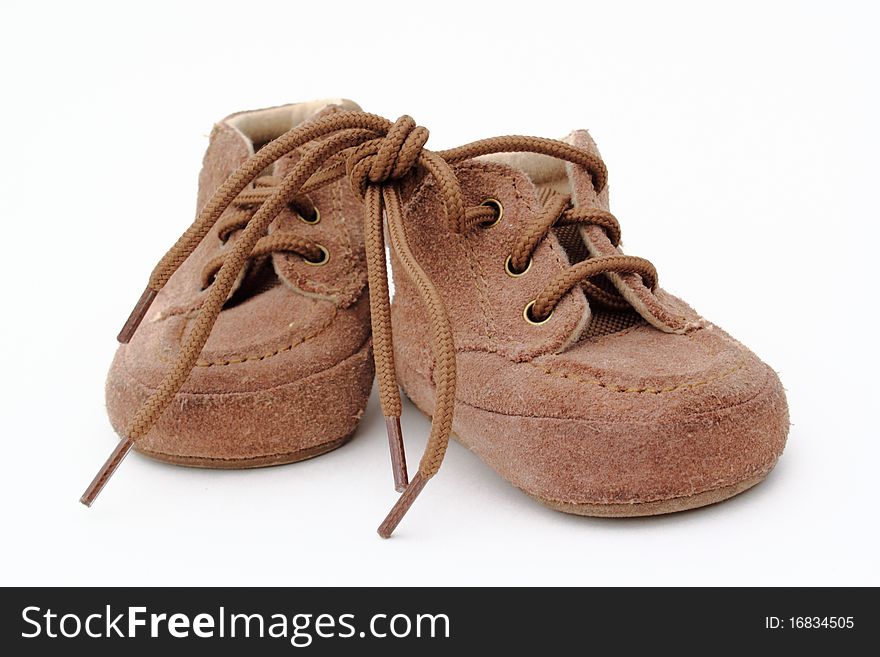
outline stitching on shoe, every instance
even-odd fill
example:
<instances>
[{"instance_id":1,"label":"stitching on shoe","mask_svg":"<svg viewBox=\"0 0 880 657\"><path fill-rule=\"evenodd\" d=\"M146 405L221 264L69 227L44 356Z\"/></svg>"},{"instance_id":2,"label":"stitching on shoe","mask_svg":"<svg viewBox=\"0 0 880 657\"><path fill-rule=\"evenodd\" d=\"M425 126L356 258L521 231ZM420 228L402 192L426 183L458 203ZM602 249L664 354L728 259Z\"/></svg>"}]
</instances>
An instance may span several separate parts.
<instances>
[{"instance_id":1,"label":"stitching on shoe","mask_svg":"<svg viewBox=\"0 0 880 657\"><path fill-rule=\"evenodd\" d=\"M316 294L325 296L338 307L345 295L345 285L336 286L331 283L324 283L301 271L298 265L293 264L288 255L283 258L290 268L296 280L290 280L279 274L279 278L299 293L307 295ZM339 182L329 189L331 196L332 210L324 220L330 221L330 217L337 218L342 224L341 229L344 239L337 247L343 252L338 255L348 261L354 260L351 242L341 209L341 201L338 195L339 189ZM345 280L352 282L352 289L357 287L355 268L348 268Z\"/></svg>"},{"instance_id":2,"label":"stitching on shoe","mask_svg":"<svg viewBox=\"0 0 880 657\"><path fill-rule=\"evenodd\" d=\"M331 283L324 283L305 273L301 272L299 265L292 265L289 256L287 256L288 264L291 268L297 280L289 280L291 285L306 294L320 294L325 295L331 299L335 306L340 305L340 300L343 294L339 286L335 286ZM351 260L351 251L340 243L338 246L343 252L340 257L344 257L347 260ZM338 216L338 208L336 204L335 194L332 200L334 213L332 216ZM347 273L350 277L351 270ZM329 217L323 220L329 221ZM346 233L343 227L343 233Z\"/></svg>"},{"instance_id":3,"label":"stitching on shoe","mask_svg":"<svg viewBox=\"0 0 880 657\"><path fill-rule=\"evenodd\" d=\"M479 299L483 317L484 331L485 335L494 346L497 340L495 333L491 328L488 307L489 303L488 296L488 285L484 276L482 265L476 256L473 248L470 244L467 239L463 238L461 240L465 247L466 253L466 260L470 270L479 294ZM475 262L479 273L474 267Z\"/></svg>"},{"instance_id":4,"label":"stitching on shoe","mask_svg":"<svg viewBox=\"0 0 880 657\"><path fill-rule=\"evenodd\" d=\"M530 361L514 364L523 364L531 366L546 375L550 375L559 378L592 385L614 392L645 394L663 394L682 389L700 387L720 380L732 375L746 366L748 361L744 358L736 366L704 379L692 381L688 381L672 386L661 388L644 387L640 388L625 387L616 384L603 382L597 379L588 379L572 374L538 365ZM458 354L471 353L486 353L494 355L501 355L496 352L480 349L460 350ZM424 378L431 378L419 368L409 365L410 369L418 375ZM476 406L457 396L457 400L472 406L493 412L497 411Z\"/></svg>"},{"instance_id":5,"label":"stitching on shoe","mask_svg":"<svg viewBox=\"0 0 880 657\"><path fill-rule=\"evenodd\" d=\"M756 393L743 400L728 405L691 415L692 418L707 414L721 412L751 403L760 398L770 387L772 380L768 372L764 382ZM474 409L505 417L535 419L557 419L581 421L591 421L592 418L574 418L551 416L513 415L471 404L457 398L457 402ZM715 491L727 487L724 485L715 485L702 490L697 490L691 495L683 495L668 497L660 497L637 502L612 502L611 505L644 504L667 501ZM598 502L579 502L551 497L540 496L526 490L516 482L508 480L515 486L530 496L538 497L542 501L546 501L568 504L597 505L603 504ZM729 485L734 486L752 477L762 474L767 475L778 460L779 454L768 459L766 463L757 466L753 474L737 481ZM424 410L413 401L417 408L430 419L431 414ZM461 442L463 441L454 431L453 435Z\"/></svg>"},{"instance_id":6,"label":"stitching on shoe","mask_svg":"<svg viewBox=\"0 0 880 657\"><path fill-rule=\"evenodd\" d=\"M480 297L480 303L483 314L485 327L484 332L494 350L489 353L498 353L502 355L506 345L513 345L517 341L499 339L493 328L490 319L490 313L491 303L488 298L489 287L485 275L481 259L477 258L473 247L466 238L461 238L467 250L467 261ZM508 171L506 167L479 162L466 162L458 165L460 168L492 175L500 175L514 191L516 201L525 205L534 211L535 199L526 197L520 188L518 178L515 174ZM557 250L550 247L550 253L556 264L561 267L566 267L569 263L564 262ZM479 282L482 286L478 284L472 261L476 263L479 274ZM411 199L404 207L408 210L415 199Z\"/></svg>"},{"instance_id":7,"label":"stitching on shoe","mask_svg":"<svg viewBox=\"0 0 880 657\"><path fill-rule=\"evenodd\" d=\"M537 415L507 413L466 401L457 395L456 402L476 410L504 417L523 419L546 420L556 420L590 422L604 421L615 426L621 426L621 421L607 421L607 419L587 416ZM729 411L738 407L747 405L762 397L771 387L772 378L768 369L763 382L755 393L750 395L745 399L736 401L732 403L694 413L687 414L688 419ZM658 426L675 426L678 422L660 422ZM421 411L430 418L431 414L426 411ZM411 398L410 394L406 393Z\"/></svg>"},{"instance_id":8,"label":"stitching on shoe","mask_svg":"<svg viewBox=\"0 0 880 657\"><path fill-rule=\"evenodd\" d=\"M474 409L501 416L515 418L535 419L539 420L543 419L573 421L585 421L594 422L603 418L583 416L547 415L534 415L506 413L469 402L457 397L456 402ZM757 391L746 398L726 405L711 408L694 413L686 414L688 419L725 412L738 407L752 403L766 393L770 387L771 379L768 371L764 380ZM678 421L660 422L658 426L675 426ZM614 420L611 424L618 426L625 424Z\"/></svg>"},{"instance_id":9,"label":"stitching on shoe","mask_svg":"<svg viewBox=\"0 0 880 657\"><path fill-rule=\"evenodd\" d=\"M489 174L497 175L503 171L503 176L512 188L517 201L527 206L531 211L536 212L540 211L540 204L536 203L536 197L526 198L519 186L518 176L510 171L504 165L496 165L480 162L468 162L462 167ZM506 345L516 345L534 349L535 343L528 340L508 340L496 340L495 348L502 348ZM546 245L557 266L566 267L571 263L563 261L558 251L550 246Z\"/></svg>"},{"instance_id":10,"label":"stitching on shoe","mask_svg":"<svg viewBox=\"0 0 880 657\"><path fill-rule=\"evenodd\" d=\"M351 233L343 210L342 187L342 181L330 187L334 211L332 216L337 218L344 236L346 245L346 251L345 255L348 261L358 262L355 256L355 249L351 237ZM361 290L363 285L358 286L359 280L358 272L356 267L349 267L347 273L347 279L351 282L352 288Z\"/></svg>"},{"instance_id":11,"label":"stitching on shoe","mask_svg":"<svg viewBox=\"0 0 880 657\"><path fill-rule=\"evenodd\" d=\"M286 346L265 354L258 355L254 354L239 356L225 360L218 360L214 361L200 360L196 363L195 367L200 367L223 366L233 364L237 364L249 361L256 361L265 360L276 355L287 352L309 340L313 339L328 329L331 323L335 320L338 313L336 306L333 306L331 315L320 325L312 332L303 336L298 340ZM191 318L185 318L185 321L181 323L180 331L175 340L179 349L187 327ZM161 361L167 361L167 359L160 351L156 355L157 359Z\"/></svg>"},{"instance_id":12,"label":"stitching on shoe","mask_svg":"<svg viewBox=\"0 0 880 657\"><path fill-rule=\"evenodd\" d=\"M594 385L615 392L662 394L682 389L698 387L728 377L744 367L747 361L743 360L737 365L714 376L702 380L686 382L672 386L661 388L646 387L638 388L626 387L607 383L594 379L586 379L575 374L547 368L530 362L526 364L541 371L542 373L564 379L570 379L580 383Z\"/></svg>"},{"instance_id":13,"label":"stitching on shoe","mask_svg":"<svg viewBox=\"0 0 880 657\"><path fill-rule=\"evenodd\" d=\"M196 367L226 366L232 364L237 364L249 361L261 361L291 350L307 341L316 337L326 330L335 319L338 311L334 305L332 312L326 320L313 331L302 336L299 340L295 341L289 345L268 353L260 355L255 354L236 357L225 360L214 360L216 361L200 360L196 362Z\"/></svg>"},{"instance_id":14,"label":"stitching on shoe","mask_svg":"<svg viewBox=\"0 0 880 657\"><path fill-rule=\"evenodd\" d=\"M349 355L324 368L308 374L296 380L287 380L269 387L243 391L207 391L203 392L189 391L182 391L178 393L178 397L245 397L263 393L270 392L296 384L300 384L312 378L326 373L349 362L362 358L369 358L369 349L372 337L368 335L364 341ZM149 394L155 393L157 387L142 380L132 371L124 353L122 363L124 372L131 381Z\"/></svg>"}]
</instances>

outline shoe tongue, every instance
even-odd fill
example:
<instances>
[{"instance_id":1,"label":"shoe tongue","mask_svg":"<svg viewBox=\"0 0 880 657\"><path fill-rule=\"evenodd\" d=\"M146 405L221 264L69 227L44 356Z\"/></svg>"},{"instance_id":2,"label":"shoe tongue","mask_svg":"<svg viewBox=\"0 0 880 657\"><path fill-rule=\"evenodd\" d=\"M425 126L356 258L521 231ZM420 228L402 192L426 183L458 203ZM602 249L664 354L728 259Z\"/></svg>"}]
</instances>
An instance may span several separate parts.
<instances>
[{"instance_id":1,"label":"shoe tongue","mask_svg":"<svg viewBox=\"0 0 880 657\"><path fill-rule=\"evenodd\" d=\"M617 332L644 322L639 314L632 309L619 310L607 308L588 297L591 309L590 321L581 334L579 340L602 336ZM578 227L574 225L555 227L554 232L562 247L566 252L572 265L592 257L591 256ZM616 289L611 281L605 276L598 276L591 279L590 283L610 293L615 293ZM545 205L559 194L553 190L548 188L542 188L539 193L540 202Z\"/></svg>"},{"instance_id":2,"label":"shoe tongue","mask_svg":"<svg viewBox=\"0 0 880 657\"><path fill-rule=\"evenodd\" d=\"M629 303L634 311L643 319L664 332L682 333L690 327L689 321L666 305L643 284L641 277L634 274L610 274L596 279L597 284L611 284ZM603 229L597 226L582 226L576 231L566 231L566 238L561 238L574 262L590 257L616 255L622 252L611 243ZM567 163L566 168L573 205L581 207L597 207L609 211L608 185L597 194L590 174L585 167ZM594 318L584 335L588 337L592 334L599 335L625 328L633 317L624 313L608 313L604 316L594 311ZM576 130L563 140L600 158L597 146L586 130Z\"/></svg>"},{"instance_id":3,"label":"shoe tongue","mask_svg":"<svg viewBox=\"0 0 880 657\"><path fill-rule=\"evenodd\" d=\"M265 173L273 175L279 178L283 178L300 159L302 154L302 147L275 161ZM322 106L313 113L307 116L298 126L308 125L326 117L349 109L341 104L328 104Z\"/></svg>"},{"instance_id":4,"label":"shoe tongue","mask_svg":"<svg viewBox=\"0 0 880 657\"><path fill-rule=\"evenodd\" d=\"M293 128L306 124L324 116L329 112L347 110L360 110L359 106L354 102L344 99L328 99L318 101L292 104L265 109L233 114L222 122L239 132L250 145L251 152L255 152L264 146Z\"/></svg>"},{"instance_id":5,"label":"shoe tongue","mask_svg":"<svg viewBox=\"0 0 880 657\"><path fill-rule=\"evenodd\" d=\"M198 209L201 210L222 183L257 151L292 127L290 116L298 106L292 105L276 108L234 114L216 124L211 134L209 146L205 154L199 181ZM302 123L307 123L336 110L342 106L325 103L316 107L311 114L306 114ZM272 174L277 168L277 161L264 174Z\"/></svg>"},{"instance_id":6,"label":"shoe tongue","mask_svg":"<svg viewBox=\"0 0 880 657\"><path fill-rule=\"evenodd\" d=\"M580 182L580 172L574 172L561 160L546 156L522 153L524 154L504 154L499 159L527 173L535 191L540 206L545 206L560 196L572 194L575 177ZM590 298L585 300L590 310L588 321L572 342L616 332L642 322L642 318L635 310L627 309L620 311L610 309ZM556 226L552 232L565 254L569 263L574 264L592 257L579 226ZM593 190L587 171L582 172L587 176L582 196L586 201L580 204L608 209L608 191L597 194ZM591 283L613 294L617 290L606 276L598 276L591 279ZM585 143L583 147L598 156L595 146L590 148Z\"/></svg>"},{"instance_id":7,"label":"shoe tongue","mask_svg":"<svg viewBox=\"0 0 880 657\"><path fill-rule=\"evenodd\" d=\"M209 145L205 153L199 179L198 212L204 207L216 191L230 175L236 171L253 153L251 142L240 132L223 120L214 126L210 138Z\"/></svg>"},{"instance_id":8,"label":"shoe tongue","mask_svg":"<svg viewBox=\"0 0 880 657\"><path fill-rule=\"evenodd\" d=\"M265 145L294 127L309 123L335 112L361 109L353 102L342 98L304 103L293 104L260 110L237 113L227 117L215 125L211 135L209 147L205 154L200 182L199 209L207 202L219 186L252 155ZM264 173L273 173L277 168L277 163Z\"/></svg>"}]
</instances>

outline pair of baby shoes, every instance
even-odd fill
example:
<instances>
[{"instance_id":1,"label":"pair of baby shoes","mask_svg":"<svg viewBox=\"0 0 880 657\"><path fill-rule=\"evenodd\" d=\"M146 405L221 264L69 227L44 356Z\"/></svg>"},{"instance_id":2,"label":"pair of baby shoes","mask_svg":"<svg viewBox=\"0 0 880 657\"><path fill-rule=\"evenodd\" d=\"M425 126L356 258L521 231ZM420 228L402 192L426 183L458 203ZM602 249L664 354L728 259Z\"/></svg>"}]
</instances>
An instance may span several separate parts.
<instances>
[{"instance_id":1,"label":"pair of baby shoes","mask_svg":"<svg viewBox=\"0 0 880 657\"><path fill-rule=\"evenodd\" d=\"M394 122L363 112L351 101L333 99L233 114L214 127L200 176L197 218L155 268L146 289L122 331L106 389L110 420L122 439L81 500L89 506L130 448L168 463L209 468L243 468L290 463L317 456L345 444L357 431L375 376L386 421L395 486L402 493L378 531L387 538L442 462L452 434L506 479L544 505L563 512L592 516L641 516L667 513L712 504L742 492L765 478L783 450L789 426L786 398L777 375L748 349L659 286L657 272L649 260L621 253L621 226L609 209L606 168L589 133L578 129L562 141L518 136L491 138L442 152L425 149L428 132L406 116ZM410 479L400 429L401 389L432 421L427 447ZM391 303L385 241L390 250L395 299Z\"/></svg>"}]
</instances>

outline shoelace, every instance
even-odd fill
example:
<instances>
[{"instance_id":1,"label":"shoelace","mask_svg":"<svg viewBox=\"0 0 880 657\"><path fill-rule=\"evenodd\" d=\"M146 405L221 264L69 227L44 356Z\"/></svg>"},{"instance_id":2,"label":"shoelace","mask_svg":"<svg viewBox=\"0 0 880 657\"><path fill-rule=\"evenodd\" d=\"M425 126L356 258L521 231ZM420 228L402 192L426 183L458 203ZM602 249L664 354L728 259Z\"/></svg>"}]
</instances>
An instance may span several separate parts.
<instances>
[{"instance_id":1,"label":"shoelace","mask_svg":"<svg viewBox=\"0 0 880 657\"><path fill-rule=\"evenodd\" d=\"M460 235L496 219L492 203L465 209L462 191L451 164L492 153L531 152L554 157L587 168L597 192L603 190L608 176L603 162L588 152L556 140L519 136L489 138L446 151L433 152L424 148L429 132L406 115L393 123L378 116L360 112L338 112L290 130L255 153L219 187L193 223L155 267L146 288L119 335L121 343L130 340L158 292L214 226L227 207L273 162L300 147L303 154L294 167L264 195L257 211L240 225L241 231L215 273L191 329L171 369L131 421L119 443L80 500L90 506L135 442L152 428L191 372L233 285L273 219L292 198L304 199L309 192L347 176L364 203L365 239L374 354L381 406L386 420L396 488L403 491L377 531L387 539L430 479L437 473L444 458L452 428L455 397L456 367L452 327L440 294L411 251L404 226L400 182L409 176L424 173L436 179L449 227ZM429 438L416 474L408 481L400 422L401 400L395 371L384 235L386 222L393 251L425 304L431 329L436 399ZM651 263L639 257L617 255L592 258L578 263L553 278L523 313L535 323L546 321L558 301L575 285L588 283L584 290L613 299L612 295L589 283L589 278L608 272L640 274L649 288L656 286L656 273ZM526 268L532 252L555 224L590 223L603 227L616 243L620 230L612 215L596 209L566 209L561 199L551 202L521 234L508 262L514 273Z\"/></svg>"},{"instance_id":2,"label":"shoelace","mask_svg":"<svg viewBox=\"0 0 880 657\"><path fill-rule=\"evenodd\" d=\"M255 180L253 189L243 191L231 204L237 211L229 213L218 224L218 237L225 245L235 233L246 228L256 209L269 199L281 180L273 176L261 176ZM319 244L288 230L280 230L259 238L249 255L249 259L256 259L277 252L290 252L301 256L306 263L317 265L323 264L328 259L329 255L325 248ZM310 206L306 199L293 199L286 204L307 224L316 224L319 219L318 209ZM211 285L226 259L226 254L221 253L206 263L201 274L202 289L206 289Z\"/></svg>"},{"instance_id":3,"label":"shoelace","mask_svg":"<svg viewBox=\"0 0 880 657\"><path fill-rule=\"evenodd\" d=\"M527 320L537 324L546 323L558 302L576 285L581 285L588 297L606 306L616 309L628 308L630 304L618 293L609 291L590 281L593 277L607 273L638 273L647 287L652 290L656 288L658 275L651 261L638 257L620 255L593 258L581 261L561 272L548 282L544 289L524 311ZM594 225L602 227L614 247L619 246L621 237L619 222L610 212L597 208L572 208L570 195L554 194L544 205L542 210L534 220L525 226L515 241L505 265L506 272L513 277L521 276L530 269L533 252L555 227L578 225Z\"/></svg>"}]
</instances>

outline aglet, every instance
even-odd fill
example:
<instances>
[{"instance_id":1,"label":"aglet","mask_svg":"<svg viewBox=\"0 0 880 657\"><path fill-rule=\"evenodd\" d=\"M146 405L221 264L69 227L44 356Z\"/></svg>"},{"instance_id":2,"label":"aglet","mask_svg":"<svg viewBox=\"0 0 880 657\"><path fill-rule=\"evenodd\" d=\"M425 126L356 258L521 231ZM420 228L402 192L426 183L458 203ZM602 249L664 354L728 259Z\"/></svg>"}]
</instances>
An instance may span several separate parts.
<instances>
[{"instance_id":1,"label":"aglet","mask_svg":"<svg viewBox=\"0 0 880 657\"><path fill-rule=\"evenodd\" d=\"M400 422L400 417L386 416L385 419L390 451L395 488L399 492L404 492L409 482L408 477L405 451Z\"/></svg>"},{"instance_id":2,"label":"aglet","mask_svg":"<svg viewBox=\"0 0 880 657\"><path fill-rule=\"evenodd\" d=\"M417 497L424 487L428 480L419 470L412 479L409 484L378 529L378 534L383 538L389 538Z\"/></svg>"},{"instance_id":3,"label":"aglet","mask_svg":"<svg viewBox=\"0 0 880 657\"><path fill-rule=\"evenodd\" d=\"M80 502L86 506L90 507L113 474L132 448L133 442L127 438L119 442L119 443L81 497Z\"/></svg>"},{"instance_id":4,"label":"aglet","mask_svg":"<svg viewBox=\"0 0 880 657\"><path fill-rule=\"evenodd\" d=\"M147 286L132 311L117 337L118 342L124 344L129 342L145 316L158 292Z\"/></svg>"}]
</instances>

